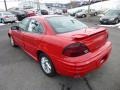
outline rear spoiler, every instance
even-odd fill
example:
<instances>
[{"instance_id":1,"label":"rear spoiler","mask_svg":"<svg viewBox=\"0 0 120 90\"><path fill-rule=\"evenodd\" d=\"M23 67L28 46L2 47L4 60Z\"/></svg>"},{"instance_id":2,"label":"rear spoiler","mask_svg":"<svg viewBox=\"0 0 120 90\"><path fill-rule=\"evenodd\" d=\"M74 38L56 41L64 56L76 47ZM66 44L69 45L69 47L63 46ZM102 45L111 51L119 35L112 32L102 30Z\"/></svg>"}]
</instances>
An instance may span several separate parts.
<instances>
[{"instance_id":1,"label":"rear spoiler","mask_svg":"<svg viewBox=\"0 0 120 90\"><path fill-rule=\"evenodd\" d=\"M95 33L90 35L82 34L77 34L72 36L72 40L80 40L84 39L88 37L90 37L103 32L107 32L106 29L103 30L99 32L97 32Z\"/></svg>"}]
</instances>

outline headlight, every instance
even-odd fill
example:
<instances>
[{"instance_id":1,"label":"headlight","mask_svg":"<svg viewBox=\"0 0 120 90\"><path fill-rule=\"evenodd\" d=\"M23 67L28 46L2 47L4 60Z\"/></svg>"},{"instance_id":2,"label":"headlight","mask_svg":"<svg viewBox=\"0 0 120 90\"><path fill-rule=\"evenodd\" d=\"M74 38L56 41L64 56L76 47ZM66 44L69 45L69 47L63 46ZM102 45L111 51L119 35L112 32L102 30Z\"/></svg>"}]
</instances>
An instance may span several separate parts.
<instances>
[{"instance_id":1,"label":"headlight","mask_svg":"<svg viewBox=\"0 0 120 90\"><path fill-rule=\"evenodd\" d=\"M80 16L81 14L80 13L76 14Z\"/></svg>"},{"instance_id":2,"label":"headlight","mask_svg":"<svg viewBox=\"0 0 120 90\"><path fill-rule=\"evenodd\" d=\"M102 20L102 18L99 19Z\"/></svg>"},{"instance_id":3,"label":"headlight","mask_svg":"<svg viewBox=\"0 0 120 90\"><path fill-rule=\"evenodd\" d=\"M78 14L77 12L76 16L80 15Z\"/></svg>"}]
</instances>

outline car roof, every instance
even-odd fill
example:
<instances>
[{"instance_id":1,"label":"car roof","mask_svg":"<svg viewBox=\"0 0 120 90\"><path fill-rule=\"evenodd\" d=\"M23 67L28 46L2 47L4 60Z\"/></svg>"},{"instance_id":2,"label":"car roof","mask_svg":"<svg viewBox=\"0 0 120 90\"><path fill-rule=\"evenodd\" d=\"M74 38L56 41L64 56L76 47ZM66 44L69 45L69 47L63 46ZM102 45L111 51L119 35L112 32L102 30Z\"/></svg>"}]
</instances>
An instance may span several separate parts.
<instances>
[{"instance_id":1,"label":"car roof","mask_svg":"<svg viewBox=\"0 0 120 90\"><path fill-rule=\"evenodd\" d=\"M5 11L0 11L0 13L5 13Z\"/></svg>"},{"instance_id":2,"label":"car roof","mask_svg":"<svg viewBox=\"0 0 120 90\"><path fill-rule=\"evenodd\" d=\"M43 15L39 16L33 16L28 18L35 19L43 19L51 17L61 17L65 15Z\"/></svg>"}]
</instances>

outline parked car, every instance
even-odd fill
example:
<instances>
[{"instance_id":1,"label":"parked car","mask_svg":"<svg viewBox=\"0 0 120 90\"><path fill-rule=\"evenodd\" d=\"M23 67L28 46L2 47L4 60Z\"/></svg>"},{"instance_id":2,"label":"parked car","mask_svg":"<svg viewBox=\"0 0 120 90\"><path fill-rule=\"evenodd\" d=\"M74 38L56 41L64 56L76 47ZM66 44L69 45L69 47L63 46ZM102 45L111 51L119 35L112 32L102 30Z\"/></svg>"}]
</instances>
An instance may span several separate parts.
<instances>
[{"instance_id":1,"label":"parked car","mask_svg":"<svg viewBox=\"0 0 120 90\"><path fill-rule=\"evenodd\" d=\"M99 13L93 9L90 9L89 13L87 12L89 11L84 9L79 12L75 14L75 17L79 18L82 17L83 18L89 16L87 15L95 16Z\"/></svg>"},{"instance_id":2,"label":"parked car","mask_svg":"<svg viewBox=\"0 0 120 90\"><path fill-rule=\"evenodd\" d=\"M91 0L91 3L94 3L99 2L104 0Z\"/></svg>"},{"instance_id":3,"label":"parked car","mask_svg":"<svg viewBox=\"0 0 120 90\"><path fill-rule=\"evenodd\" d=\"M43 72L47 75L52 77L56 75L56 73L66 76L74 77L76 78L84 76L90 72L95 70L99 68L104 63L105 63L109 56L111 51L112 46L110 41L108 41L108 33L107 29L102 27L100 28L88 28L86 25L74 18L69 16L53 15L44 15L46 16L41 15L43 16L30 17L25 19L15 26L12 26L10 30L9 29L8 34L12 47L17 46L21 47L21 48L38 62L39 62Z\"/></svg>"},{"instance_id":4,"label":"parked car","mask_svg":"<svg viewBox=\"0 0 120 90\"><path fill-rule=\"evenodd\" d=\"M109 10L104 14L105 15L100 18L100 23L103 24L118 24L120 21L120 10Z\"/></svg>"},{"instance_id":5,"label":"parked car","mask_svg":"<svg viewBox=\"0 0 120 90\"><path fill-rule=\"evenodd\" d=\"M0 12L0 23L2 23L13 22L17 21L17 19L15 15L9 12L1 11Z\"/></svg>"},{"instance_id":6,"label":"parked car","mask_svg":"<svg viewBox=\"0 0 120 90\"><path fill-rule=\"evenodd\" d=\"M71 11L67 12L71 15L69 16L75 16L77 12L78 13L82 11L82 9L79 10Z\"/></svg>"},{"instance_id":7,"label":"parked car","mask_svg":"<svg viewBox=\"0 0 120 90\"><path fill-rule=\"evenodd\" d=\"M16 15L17 19L20 21L27 17L27 15L24 10L22 10L18 8L12 8L8 9L8 11L15 15Z\"/></svg>"},{"instance_id":8,"label":"parked car","mask_svg":"<svg viewBox=\"0 0 120 90\"><path fill-rule=\"evenodd\" d=\"M36 12L31 9L27 9L23 11L25 11L27 17L35 16L36 14Z\"/></svg>"},{"instance_id":9,"label":"parked car","mask_svg":"<svg viewBox=\"0 0 120 90\"><path fill-rule=\"evenodd\" d=\"M41 14L44 15L48 15L50 13L46 10L41 10Z\"/></svg>"},{"instance_id":10,"label":"parked car","mask_svg":"<svg viewBox=\"0 0 120 90\"><path fill-rule=\"evenodd\" d=\"M46 10L39 10L38 12L37 10L37 15L48 15L50 13Z\"/></svg>"},{"instance_id":11,"label":"parked car","mask_svg":"<svg viewBox=\"0 0 120 90\"><path fill-rule=\"evenodd\" d=\"M38 10L38 13L42 15L48 15L49 13L49 8L44 4L40 4L40 10Z\"/></svg>"},{"instance_id":12,"label":"parked car","mask_svg":"<svg viewBox=\"0 0 120 90\"><path fill-rule=\"evenodd\" d=\"M86 1L83 1L83 5L89 5L89 1L88 0L84 0Z\"/></svg>"},{"instance_id":13,"label":"parked car","mask_svg":"<svg viewBox=\"0 0 120 90\"><path fill-rule=\"evenodd\" d=\"M54 14L61 15L62 15L63 12L62 9L55 9Z\"/></svg>"}]
</instances>

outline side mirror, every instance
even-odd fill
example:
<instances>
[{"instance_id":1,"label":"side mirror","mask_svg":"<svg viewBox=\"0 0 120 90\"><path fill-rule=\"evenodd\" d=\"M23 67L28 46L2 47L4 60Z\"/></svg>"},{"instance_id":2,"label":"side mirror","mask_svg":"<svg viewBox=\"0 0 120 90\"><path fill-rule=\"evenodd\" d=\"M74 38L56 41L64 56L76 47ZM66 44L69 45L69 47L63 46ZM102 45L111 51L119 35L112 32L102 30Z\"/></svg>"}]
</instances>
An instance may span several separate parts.
<instances>
[{"instance_id":1,"label":"side mirror","mask_svg":"<svg viewBox=\"0 0 120 90\"><path fill-rule=\"evenodd\" d=\"M11 30L19 30L19 27L17 26L13 26L12 25Z\"/></svg>"}]
</instances>

